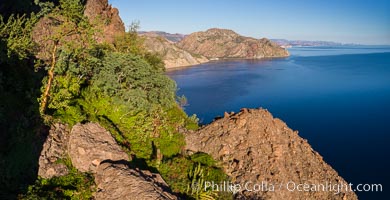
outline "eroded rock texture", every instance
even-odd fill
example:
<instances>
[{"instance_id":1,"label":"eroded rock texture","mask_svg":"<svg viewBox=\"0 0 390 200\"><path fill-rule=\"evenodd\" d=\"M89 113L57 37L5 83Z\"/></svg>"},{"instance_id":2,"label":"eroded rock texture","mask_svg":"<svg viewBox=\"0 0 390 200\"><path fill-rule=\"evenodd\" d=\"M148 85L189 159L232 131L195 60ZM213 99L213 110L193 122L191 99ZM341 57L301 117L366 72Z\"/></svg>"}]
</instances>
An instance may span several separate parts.
<instances>
[{"instance_id":1,"label":"eroded rock texture","mask_svg":"<svg viewBox=\"0 0 390 200\"><path fill-rule=\"evenodd\" d=\"M73 127L70 135L68 148L68 152L73 164L79 171L84 172L96 172L97 167L102 161L107 160L124 160L129 161L128 155L124 152L111 135L112 134L96 123L89 123L84 125L78 124Z\"/></svg>"},{"instance_id":2,"label":"eroded rock texture","mask_svg":"<svg viewBox=\"0 0 390 200\"><path fill-rule=\"evenodd\" d=\"M267 110L261 109L244 109L236 114L229 114L225 113L225 117L215 121L196 132L189 132L186 136L187 149L192 152L204 152L209 154L217 160L221 161L225 171L232 179L234 183L244 184L251 180L252 184L265 182L279 186L283 184L279 192L277 187L274 192L270 191L263 191L255 192L243 191L236 196L237 199L271 199L275 200L284 199L292 199L296 200L301 199L357 199L357 196L352 192L345 192L345 190L337 194L333 191L329 192L301 192L297 191L291 192L287 190L286 184L290 182L297 184L341 184L346 186L347 182L339 176L335 170L325 162L321 156L303 139L299 136L297 131L293 131L282 121L273 117Z\"/></svg>"},{"instance_id":3,"label":"eroded rock texture","mask_svg":"<svg viewBox=\"0 0 390 200\"><path fill-rule=\"evenodd\" d=\"M67 167L58 161L62 159L70 159L74 167L79 171L91 173L94 175L97 188L95 195L96 200L133 199L151 200L164 199L177 199L160 175L146 170L142 171L141 170L132 168L128 156L115 141L111 134L97 123L89 123L85 124L77 124L70 130L66 125L60 124L53 125L40 156L39 167L39 175L44 178L67 175L68 171Z\"/></svg>"},{"instance_id":4,"label":"eroded rock texture","mask_svg":"<svg viewBox=\"0 0 390 200\"><path fill-rule=\"evenodd\" d=\"M173 199L177 199L175 196L165 191L169 190L167 184L163 180L159 174L153 174L147 171L143 172L137 169L131 169L125 164L119 162L115 162L107 161L109 162L104 162L99 166L95 177L95 181L97 184L98 190L95 196L98 199L105 199L109 200L126 199L130 200L135 199L153 199L158 200Z\"/></svg>"},{"instance_id":5,"label":"eroded rock texture","mask_svg":"<svg viewBox=\"0 0 390 200\"><path fill-rule=\"evenodd\" d=\"M96 38L98 42L105 42L112 43L117 35L124 34L125 30L124 24L119 16L119 12L117 8L113 8L108 2L108 0L87 0L85 6L84 15L88 17L91 23L98 27L102 28L103 32L97 35L98 37Z\"/></svg>"},{"instance_id":6,"label":"eroded rock texture","mask_svg":"<svg viewBox=\"0 0 390 200\"><path fill-rule=\"evenodd\" d=\"M67 125L57 123L57 124L52 125L45 143L44 143L39 160L39 164L38 175L44 178L51 178L57 176L62 176L68 174L68 170L65 164L59 161L67 157L67 149L69 138L70 131Z\"/></svg>"}]
</instances>

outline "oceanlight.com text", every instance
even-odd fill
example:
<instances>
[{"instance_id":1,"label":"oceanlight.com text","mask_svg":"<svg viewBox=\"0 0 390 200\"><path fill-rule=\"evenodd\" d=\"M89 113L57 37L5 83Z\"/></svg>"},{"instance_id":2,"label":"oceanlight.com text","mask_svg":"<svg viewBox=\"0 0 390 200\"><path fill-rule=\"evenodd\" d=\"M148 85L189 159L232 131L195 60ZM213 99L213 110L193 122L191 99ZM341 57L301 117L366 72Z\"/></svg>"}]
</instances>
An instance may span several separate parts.
<instances>
[{"instance_id":1,"label":"oceanlight.com text","mask_svg":"<svg viewBox=\"0 0 390 200\"><path fill-rule=\"evenodd\" d=\"M219 191L235 193L243 191L254 192L275 192L279 191L300 192L331 192L336 195L340 193L353 191L354 192L382 192L383 188L382 184L353 184L351 183L347 184L327 182L321 183L297 183L293 181L289 181L284 183L272 183L264 181L258 182L254 182L250 181L243 183L233 183L229 181L225 181L217 183L213 181L205 181L203 185L194 184L192 187L197 190L212 191Z\"/></svg>"}]
</instances>

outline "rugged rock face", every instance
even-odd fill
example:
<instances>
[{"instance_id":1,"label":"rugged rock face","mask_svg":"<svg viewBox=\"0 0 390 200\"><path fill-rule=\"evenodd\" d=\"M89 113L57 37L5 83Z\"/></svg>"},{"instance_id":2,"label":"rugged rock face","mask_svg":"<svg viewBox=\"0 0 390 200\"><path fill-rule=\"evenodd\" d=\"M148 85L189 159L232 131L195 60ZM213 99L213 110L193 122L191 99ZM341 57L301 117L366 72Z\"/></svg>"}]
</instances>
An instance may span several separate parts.
<instances>
[{"instance_id":1,"label":"rugged rock face","mask_svg":"<svg viewBox=\"0 0 390 200\"><path fill-rule=\"evenodd\" d=\"M230 30L213 28L208 30L204 32L199 32L193 33L187 36L177 44L177 46L191 53L195 54L202 55L210 59L213 58L242 58L249 59L253 58L280 57L285 57L289 55L288 51L282 48L276 44L265 38L259 40L257 39L242 36Z\"/></svg>"},{"instance_id":2,"label":"rugged rock face","mask_svg":"<svg viewBox=\"0 0 390 200\"><path fill-rule=\"evenodd\" d=\"M210 154L217 160L221 161L225 172L232 178L233 182L243 185L249 181L253 183L268 183L267 188L263 187L263 190L269 190L268 192L264 191L252 192L244 190L237 195L236 199L339 199L357 199L357 196L352 192L345 190L347 182L338 175L336 171L326 164L321 156L311 148L307 141L298 136L297 132L292 130L282 121L274 118L267 110L259 109L244 109L239 113L230 115L225 112L225 117L217 120L197 132L189 132L186 137L187 149L192 152L204 152ZM287 190L287 183L294 184L339 184L345 187L340 193L335 194L335 191L303 192L296 191L292 192ZM276 185L274 193L269 184Z\"/></svg>"},{"instance_id":3,"label":"rugged rock face","mask_svg":"<svg viewBox=\"0 0 390 200\"><path fill-rule=\"evenodd\" d=\"M98 124L94 123L90 123L86 125L75 125L72 129L69 140L68 151L70 157L72 161L73 166L77 168L80 172L95 172L98 165L104 160L124 160L129 161L128 155L124 152L111 135L111 133L104 129Z\"/></svg>"},{"instance_id":4,"label":"rugged rock face","mask_svg":"<svg viewBox=\"0 0 390 200\"><path fill-rule=\"evenodd\" d=\"M142 35L145 39L144 45L149 51L157 53L162 56L164 62L167 69L171 68L201 64L210 61L206 57L199 55L192 54L186 51L179 48L171 41L170 41L156 33L153 32L143 33Z\"/></svg>"},{"instance_id":5,"label":"rugged rock face","mask_svg":"<svg viewBox=\"0 0 390 200\"><path fill-rule=\"evenodd\" d=\"M96 32L94 36L97 42L103 42L112 43L116 36L120 35L125 33L125 28L123 22L119 16L119 12L116 8L112 8L108 3L108 0L87 0L85 6L84 15L87 16L91 24L98 30L102 30L102 32ZM36 57L46 61L52 58L51 52L53 52L54 42L48 38L49 35L53 35L59 32L58 28L59 26L59 22L63 21L63 19L54 18L51 16L47 16L40 19L37 23L33 29L32 35L33 39L38 45L37 49L38 51ZM72 34L71 36L67 36L62 39L65 41L80 41L80 35L76 34Z\"/></svg>"},{"instance_id":6,"label":"rugged rock face","mask_svg":"<svg viewBox=\"0 0 390 200\"><path fill-rule=\"evenodd\" d=\"M93 173L97 187L97 191L95 195L96 200L103 199L161 199L178 199L175 195L171 194L168 186L159 174L149 172L131 168L130 162L126 153L122 151L109 132L96 123L89 123L87 124L78 124L74 126L71 131L66 125L60 124L56 124L51 127L50 133L44 145L39 161L39 176L46 178L65 175L68 173L67 167L58 161L59 159L70 158L72 165L80 171L85 172Z\"/></svg>"},{"instance_id":7,"label":"rugged rock face","mask_svg":"<svg viewBox=\"0 0 390 200\"><path fill-rule=\"evenodd\" d=\"M110 200L125 199L151 199L155 200L172 199L177 199L177 197L168 193L163 189L167 190L168 187L159 174L153 174L149 172L145 173L139 170L135 169L130 169L126 164L122 164L118 162L105 161L99 166L95 180L99 189L95 196L98 199ZM117 187L121 185L126 187Z\"/></svg>"},{"instance_id":8,"label":"rugged rock face","mask_svg":"<svg viewBox=\"0 0 390 200\"><path fill-rule=\"evenodd\" d=\"M97 41L100 42L106 41L104 42L112 43L117 35L124 34L125 30L124 24L119 16L119 13L118 9L112 7L108 4L108 0L87 0L85 7L84 15L88 17L92 24L94 24L97 26L102 26L103 31L102 35L97 37Z\"/></svg>"}]
</instances>

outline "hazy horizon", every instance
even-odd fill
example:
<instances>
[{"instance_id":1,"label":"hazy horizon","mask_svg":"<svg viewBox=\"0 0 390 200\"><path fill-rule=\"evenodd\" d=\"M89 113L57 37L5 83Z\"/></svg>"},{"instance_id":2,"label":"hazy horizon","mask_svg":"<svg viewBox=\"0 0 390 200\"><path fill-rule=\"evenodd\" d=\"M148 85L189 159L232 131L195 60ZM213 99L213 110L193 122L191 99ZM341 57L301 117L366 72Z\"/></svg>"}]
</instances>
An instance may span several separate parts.
<instances>
[{"instance_id":1,"label":"hazy horizon","mask_svg":"<svg viewBox=\"0 0 390 200\"><path fill-rule=\"evenodd\" d=\"M185 1L173 0L162 1L150 0L137 1L109 0L112 5L118 9L121 17L126 26L130 25L132 21L140 21L141 31L161 31L173 33L189 34L193 32L202 31L215 27L233 30L242 35L258 38L266 37L272 39L302 40L315 41L330 41L344 43L351 43L375 45L390 45L390 1L382 0L377 1L359 0L354 1L338 0L320 1L316 0L288 1L264 1L248 0L238 1L228 0L224 1L220 0L209 1L205 0L189 0Z\"/></svg>"}]
</instances>

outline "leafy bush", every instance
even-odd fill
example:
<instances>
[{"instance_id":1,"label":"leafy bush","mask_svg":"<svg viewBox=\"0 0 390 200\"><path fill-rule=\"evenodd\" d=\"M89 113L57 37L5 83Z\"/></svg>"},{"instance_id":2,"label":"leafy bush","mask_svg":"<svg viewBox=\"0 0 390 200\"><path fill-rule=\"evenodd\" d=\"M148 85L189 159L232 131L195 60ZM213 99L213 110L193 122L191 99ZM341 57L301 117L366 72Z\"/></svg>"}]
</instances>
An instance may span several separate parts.
<instances>
[{"instance_id":1,"label":"leafy bush","mask_svg":"<svg viewBox=\"0 0 390 200\"><path fill-rule=\"evenodd\" d=\"M18 187L23 187L35 179L37 159L42 141L36 139L35 134L46 131L42 118L48 124L58 121L73 125L80 122L91 121L98 122L111 132L114 137L124 150L132 156L135 166L157 169L173 189L187 197L192 193L186 190L193 179L189 175L197 165L207 179L216 181L228 178L207 154L196 154L190 157L181 155L185 142L184 135L179 131L185 128L193 130L198 129L198 120L195 115L188 117L175 99L176 83L164 74L164 64L158 55L148 52L143 46L143 39L137 36L136 24L125 34L117 38L113 45L107 44L97 44L93 39L96 32L83 14L84 8L82 0L59 0L58 3L36 1L43 7L39 15L29 14L30 18L15 15L7 16L8 21L0 16L0 64L7 66L0 70L0 126L0 133L4 135L5 141L1 141L0 182L4 188L16 191ZM23 198L32 199L88 199L92 197L93 180L90 174L80 173L68 164L71 174L50 179L37 179L35 185L29 187L27 195ZM53 22L51 33L41 38L44 45L41 60L34 59L35 45L31 38L32 28L40 16ZM35 68L34 63L38 63L41 68ZM34 69L40 72L34 74Z\"/></svg>"}]
</instances>

